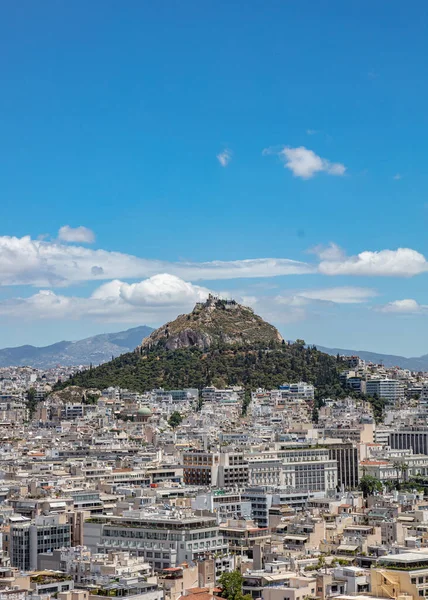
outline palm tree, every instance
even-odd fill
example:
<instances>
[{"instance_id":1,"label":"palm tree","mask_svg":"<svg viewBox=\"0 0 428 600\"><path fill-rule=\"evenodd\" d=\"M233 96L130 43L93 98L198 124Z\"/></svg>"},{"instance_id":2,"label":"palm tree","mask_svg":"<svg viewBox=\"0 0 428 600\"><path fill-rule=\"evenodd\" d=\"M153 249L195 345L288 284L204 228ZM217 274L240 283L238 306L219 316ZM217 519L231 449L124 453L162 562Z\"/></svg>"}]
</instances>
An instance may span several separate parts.
<instances>
[{"instance_id":1,"label":"palm tree","mask_svg":"<svg viewBox=\"0 0 428 600\"><path fill-rule=\"evenodd\" d=\"M402 463L398 460L394 460L392 463L392 465L396 472L396 477L398 485L400 482L400 475Z\"/></svg>"},{"instance_id":2,"label":"palm tree","mask_svg":"<svg viewBox=\"0 0 428 600\"><path fill-rule=\"evenodd\" d=\"M401 465L401 470L403 478L403 481L407 481L408 479L408 474L409 466L407 463L403 462Z\"/></svg>"}]
</instances>

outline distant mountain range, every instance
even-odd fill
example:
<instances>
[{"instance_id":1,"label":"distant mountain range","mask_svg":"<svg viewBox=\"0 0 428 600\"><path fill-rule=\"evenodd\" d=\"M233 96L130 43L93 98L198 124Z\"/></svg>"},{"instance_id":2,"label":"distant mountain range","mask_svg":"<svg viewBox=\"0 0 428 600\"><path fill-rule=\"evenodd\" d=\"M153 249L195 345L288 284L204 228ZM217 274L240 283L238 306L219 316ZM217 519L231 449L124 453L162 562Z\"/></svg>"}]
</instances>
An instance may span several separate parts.
<instances>
[{"instance_id":1,"label":"distant mountain range","mask_svg":"<svg viewBox=\"0 0 428 600\"><path fill-rule=\"evenodd\" d=\"M94 366L108 361L112 358L131 351L141 344L143 339L147 338L155 330L147 326L139 326L122 332L101 334L78 341L63 341L44 347L37 347L30 345L0 349L0 367L11 366L31 366L39 368L50 368L60 365L68 366L93 364ZM418 357L406 357L372 352L368 351L326 347L317 345L318 350L331 355L358 355L364 360L376 363L381 363L388 367L398 366L402 368L419 371L428 371L428 354ZM152 337L145 343L150 345Z\"/></svg>"},{"instance_id":2,"label":"distant mountain range","mask_svg":"<svg viewBox=\"0 0 428 600\"><path fill-rule=\"evenodd\" d=\"M80 365L98 365L122 354L131 351L142 343L143 339L152 333L153 329L147 326L142 326L115 333L102 334L77 341L63 341L44 347L38 347L27 345L11 348L0 349L0 367L13 366L30 366L45 369L51 368L57 365L69 366Z\"/></svg>"},{"instance_id":3,"label":"distant mountain range","mask_svg":"<svg viewBox=\"0 0 428 600\"><path fill-rule=\"evenodd\" d=\"M323 352L333 355L357 355L364 360L378 364L382 364L387 367L392 367L396 366L414 371L428 371L428 354L417 357L407 357L377 353L361 350L354 350L339 348L329 348L317 345L317 348Z\"/></svg>"}]
</instances>

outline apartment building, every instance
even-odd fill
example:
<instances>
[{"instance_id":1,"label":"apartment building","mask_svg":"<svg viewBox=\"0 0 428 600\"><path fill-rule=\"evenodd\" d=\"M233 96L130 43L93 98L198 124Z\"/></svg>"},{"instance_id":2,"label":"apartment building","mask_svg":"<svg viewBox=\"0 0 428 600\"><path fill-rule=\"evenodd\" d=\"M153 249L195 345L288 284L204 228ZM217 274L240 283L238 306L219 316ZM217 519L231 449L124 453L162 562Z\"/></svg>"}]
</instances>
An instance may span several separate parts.
<instances>
[{"instance_id":1,"label":"apartment building","mask_svg":"<svg viewBox=\"0 0 428 600\"><path fill-rule=\"evenodd\" d=\"M310 491L313 492L325 492L329 490L333 490L337 487L338 479L338 470L337 461L330 458L328 449L324 448L299 447L293 448L288 448L282 445L277 454L283 460L284 486L291 488L295 491L300 492Z\"/></svg>"},{"instance_id":2,"label":"apartment building","mask_svg":"<svg viewBox=\"0 0 428 600\"><path fill-rule=\"evenodd\" d=\"M245 487L248 483L248 463L242 452L209 452L198 450L184 452L182 457L184 483L188 485L194 485L225 488L240 488Z\"/></svg>"},{"instance_id":3,"label":"apartment building","mask_svg":"<svg viewBox=\"0 0 428 600\"><path fill-rule=\"evenodd\" d=\"M390 402L393 402L404 397L404 388L401 382L395 379L384 378L382 379L371 379L366 381L366 391L367 395L382 398Z\"/></svg>"},{"instance_id":4,"label":"apartment building","mask_svg":"<svg viewBox=\"0 0 428 600\"><path fill-rule=\"evenodd\" d=\"M126 511L123 516L106 518L104 522L100 519L96 522L85 522L84 527L84 536L85 544L95 551L107 552L111 550L124 550L143 557L154 568L158 570L177 566L185 561L193 561L204 557L211 553L226 552L228 547L218 526L216 516L196 516L190 511L173 510L155 511L146 510L136 511Z\"/></svg>"},{"instance_id":5,"label":"apartment building","mask_svg":"<svg viewBox=\"0 0 428 600\"><path fill-rule=\"evenodd\" d=\"M71 543L71 525L67 522L65 514L53 514L48 516L39 516L32 520L19 515L10 517L10 553L11 565L23 570L33 570L37 569L37 557L40 553L49 552L64 547L69 547Z\"/></svg>"},{"instance_id":6,"label":"apartment building","mask_svg":"<svg viewBox=\"0 0 428 600\"><path fill-rule=\"evenodd\" d=\"M406 594L414 599L428 596L428 553L421 551L387 555L380 558L377 566L371 569L371 590L373 595L390 598L397 598L401 595Z\"/></svg>"},{"instance_id":7,"label":"apartment building","mask_svg":"<svg viewBox=\"0 0 428 600\"><path fill-rule=\"evenodd\" d=\"M228 543L231 552L237 554L245 555L252 559L255 545L263 545L270 541L271 535L267 528L260 528L251 520L230 519L220 525L220 529L225 539Z\"/></svg>"},{"instance_id":8,"label":"apartment building","mask_svg":"<svg viewBox=\"0 0 428 600\"><path fill-rule=\"evenodd\" d=\"M248 500L244 500L239 492L227 492L224 490L216 490L197 495L192 501L192 510L207 510L218 515L219 519L243 517L251 517L251 504Z\"/></svg>"}]
</instances>

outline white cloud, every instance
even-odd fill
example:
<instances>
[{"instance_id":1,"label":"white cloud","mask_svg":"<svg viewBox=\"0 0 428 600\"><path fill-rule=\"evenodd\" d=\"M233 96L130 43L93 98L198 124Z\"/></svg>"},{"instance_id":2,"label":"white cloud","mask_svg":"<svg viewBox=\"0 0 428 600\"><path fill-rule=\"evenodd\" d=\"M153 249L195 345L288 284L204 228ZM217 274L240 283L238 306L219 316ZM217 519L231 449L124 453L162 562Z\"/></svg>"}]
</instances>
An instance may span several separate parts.
<instances>
[{"instance_id":1,"label":"white cloud","mask_svg":"<svg viewBox=\"0 0 428 600\"><path fill-rule=\"evenodd\" d=\"M424 272L428 270L428 263L422 254L410 248L399 248L395 250L367 251L362 252L355 256L346 257L345 255L340 253L340 249L334 245L330 245L327 249L323 249L316 251L321 261L318 267L320 273L327 275L383 276L410 277Z\"/></svg>"},{"instance_id":2,"label":"white cloud","mask_svg":"<svg viewBox=\"0 0 428 600\"><path fill-rule=\"evenodd\" d=\"M306 131L307 135L315 135L319 133L318 130L312 129L307 129Z\"/></svg>"},{"instance_id":3,"label":"white cloud","mask_svg":"<svg viewBox=\"0 0 428 600\"><path fill-rule=\"evenodd\" d=\"M111 281L97 288L89 298L85 298L73 296L68 297L49 290L42 290L28 298L17 298L0 301L0 316L12 318L27 319L45 319L50 320L91 318L105 321L128 322L144 322L155 323L174 318L179 312L186 312L192 309L195 303L207 299L209 289L194 285L170 274L159 274L140 282L131 284L117 280Z\"/></svg>"},{"instance_id":4,"label":"white cloud","mask_svg":"<svg viewBox=\"0 0 428 600\"><path fill-rule=\"evenodd\" d=\"M362 303L377 295L377 294L373 289L358 287L349 287L345 286L343 287L339 287L320 289L302 291L298 293L299 296L307 299L331 302L339 304L347 304Z\"/></svg>"},{"instance_id":5,"label":"white cloud","mask_svg":"<svg viewBox=\"0 0 428 600\"><path fill-rule=\"evenodd\" d=\"M398 173L394 175L393 178L395 180L400 180L402 179L402 175L399 173Z\"/></svg>"},{"instance_id":6,"label":"white cloud","mask_svg":"<svg viewBox=\"0 0 428 600\"><path fill-rule=\"evenodd\" d=\"M120 298L125 302L137 306L168 306L172 306L190 304L205 300L209 294L209 290L200 286L196 286L173 275L165 273L155 275L141 282L129 284L117 280L104 284L93 293L92 299Z\"/></svg>"},{"instance_id":7,"label":"white cloud","mask_svg":"<svg viewBox=\"0 0 428 600\"><path fill-rule=\"evenodd\" d=\"M171 262L145 259L131 255L103 250L94 250L81 246L34 240L27 236L20 238L5 236L0 236L0 285L64 286L86 281L97 280L146 278L158 273L167 272L187 280L207 280L273 276L310 273L316 271L316 266L288 259L265 258L230 261L217 261L197 263L193 262Z\"/></svg>"},{"instance_id":8,"label":"white cloud","mask_svg":"<svg viewBox=\"0 0 428 600\"><path fill-rule=\"evenodd\" d=\"M65 242L88 243L93 243L95 240L95 235L93 231L87 227L81 226L75 228L65 225L59 229L58 236L58 240Z\"/></svg>"},{"instance_id":9,"label":"white cloud","mask_svg":"<svg viewBox=\"0 0 428 600\"><path fill-rule=\"evenodd\" d=\"M388 313L407 314L411 314L424 312L428 311L428 306L419 304L416 300L412 299L404 299L390 302L379 309L382 312Z\"/></svg>"},{"instance_id":10,"label":"white cloud","mask_svg":"<svg viewBox=\"0 0 428 600\"><path fill-rule=\"evenodd\" d=\"M304 146L293 148L287 146L280 149L265 149L262 154L277 154L284 163L285 168L289 169L295 177L299 177L305 179L309 179L318 173L323 172L330 175L341 176L345 174L346 168L343 164L330 162L329 160L322 158L309 149Z\"/></svg>"},{"instance_id":11,"label":"white cloud","mask_svg":"<svg viewBox=\"0 0 428 600\"><path fill-rule=\"evenodd\" d=\"M243 279L241 278L265 278L281 276L312 274L363 276L367 275L408 277L427 271L428 264L424 256L415 250L404 248L396 250L366 251L354 256L347 257L344 251L334 244L325 247L319 246L310 250L318 257L318 262L310 263L284 258L259 258L230 261L192 262L172 262L141 258L136 256L103 250L94 250L86 247L32 239L28 236L21 238L0 236L0 286L15 285L31 285L37 287L62 287L89 281L102 281L136 279L144 279L160 273L168 273L187 281Z\"/></svg>"},{"instance_id":12,"label":"white cloud","mask_svg":"<svg viewBox=\"0 0 428 600\"><path fill-rule=\"evenodd\" d=\"M226 148L216 156L221 166L224 167L228 166L232 158L232 152L231 150Z\"/></svg>"}]
</instances>

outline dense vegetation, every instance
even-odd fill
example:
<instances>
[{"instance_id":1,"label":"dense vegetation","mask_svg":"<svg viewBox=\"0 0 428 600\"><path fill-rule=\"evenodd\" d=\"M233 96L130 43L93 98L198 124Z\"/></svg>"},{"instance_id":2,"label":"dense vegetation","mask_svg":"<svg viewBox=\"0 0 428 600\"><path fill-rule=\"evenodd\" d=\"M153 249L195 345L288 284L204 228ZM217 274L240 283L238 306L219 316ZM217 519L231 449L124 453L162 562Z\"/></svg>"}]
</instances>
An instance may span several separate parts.
<instances>
[{"instance_id":1,"label":"dense vegetation","mask_svg":"<svg viewBox=\"0 0 428 600\"><path fill-rule=\"evenodd\" d=\"M229 385L242 385L248 389L255 389L259 387L270 389L275 388L285 382L307 381L317 385L317 398L344 396L345 392L339 383L339 373L343 366L340 360L319 351L314 347L305 347L303 340L292 344L270 343L269 347L259 344L248 346L215 346L204 352L196 347L173 350L158 347L141 354L137 352L128 353L98 367L76 374L67 381L64 385L78 385L83 387L103 389L110 386L118 386L137 391L145 391L160 387L167 389L176 389L188 387L202 388L211 385L222 387Z\"/></svg>"},{"instance_id":2,"label":"dense vegetation","mask_svg":"<svg viewBox=\"0 0 428 600\"><path fill-rule=\"evenodd\" d=\"M226 572L222 573L219 579L219 584L221 588L220 597L226 600L252 600L252 596L249 594L244 595L242 589L244 580L243 576L239 571L235 570L236 571Z\"/></svg>"},{"instance_id":3,"label":"dense vegetation","mask_svg":"<svg viewBox=\"0 0 428 600\"><path fill-rule=\"evenodd\" d=\"M178 411L174 411L168 420L169 425L174 429L175 428L180 425L183 419L181 415Z\"/></svg>"}]
</instances>

